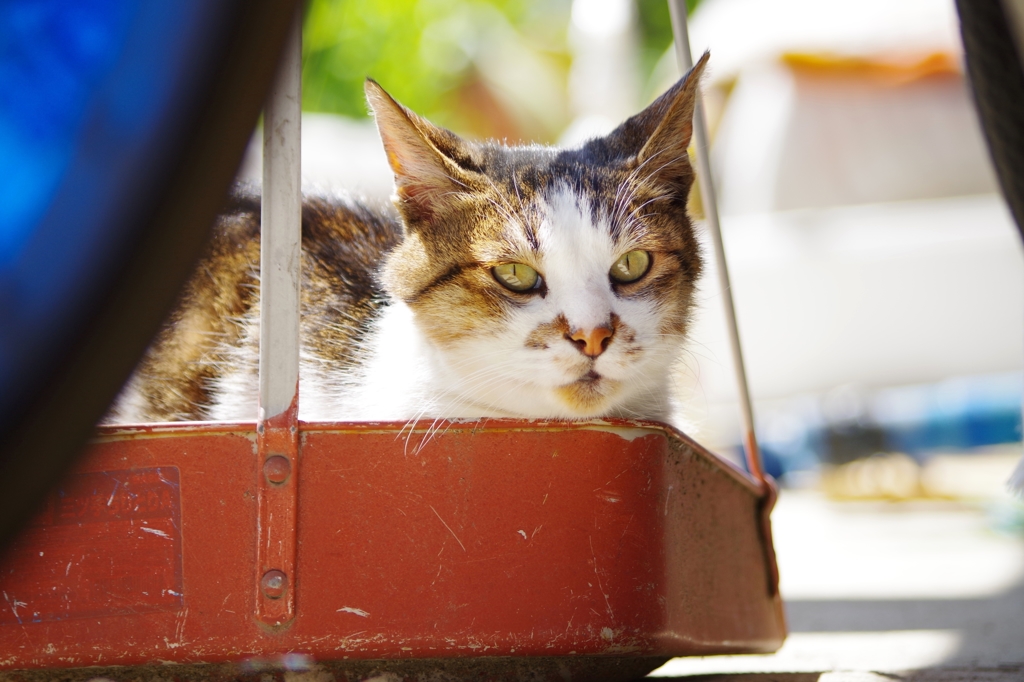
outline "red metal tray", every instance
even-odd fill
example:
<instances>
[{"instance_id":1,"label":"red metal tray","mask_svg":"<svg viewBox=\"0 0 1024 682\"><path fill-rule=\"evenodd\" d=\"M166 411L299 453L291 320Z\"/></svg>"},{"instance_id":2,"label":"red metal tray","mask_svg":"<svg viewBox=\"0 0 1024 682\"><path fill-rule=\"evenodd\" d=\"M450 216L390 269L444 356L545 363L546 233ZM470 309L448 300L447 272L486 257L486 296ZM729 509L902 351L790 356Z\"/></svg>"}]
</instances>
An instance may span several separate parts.
<instances>
[{"instance_id":1,"label":"red metal tray","mask_svg":"<svg viewBox=\"0 0 1024 682\"><path fill-rule=\"evenodd\" d=\"M301 423L298 467L289 478L298 500L294 519L263 518L277 540L296 542L294 574L268 588L259 559L260 489L267 486L258 458L255 424L169 424L102 428L85 456L7 553L0 566L0 669L238 663L238 671L330 663L344 678L390 667L409 677L393 664L408 660L559 661L548 676L557 679L576 662L645 660L649 669L671 656L775 651L786 636L782 607L773 582L774 556L764 530L761 489L744 474L669 427L651 422L605 421L562 423L491 420L409 424ZM281 595L294 606L293 616L280 625L268 625L261 603Z\"/></svg>"}]
</instances>

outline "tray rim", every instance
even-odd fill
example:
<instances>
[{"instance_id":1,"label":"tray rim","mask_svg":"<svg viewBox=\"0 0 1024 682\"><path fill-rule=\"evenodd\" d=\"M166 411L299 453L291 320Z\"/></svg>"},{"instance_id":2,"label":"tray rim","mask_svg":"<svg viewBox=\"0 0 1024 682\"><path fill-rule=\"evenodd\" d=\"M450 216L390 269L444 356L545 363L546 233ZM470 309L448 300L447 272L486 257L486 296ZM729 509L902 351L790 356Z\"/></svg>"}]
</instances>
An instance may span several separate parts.
<instances>
[{"instance_id":1,"label":"tray rim","mask_svg":"<svg viewBox=\"0 0 1024 682\"><path fill-rule=\"evenodd\" d=\"M628 439L659 433L670 442L678 441L707 463L726 474L758 499L769 496L763 486L747 472L731 461L716 454L680 430L666 423L654 420L615 418L603 418L574 421L552 420L533 420L485 417L478 419L422 419L415 421L298 421L300 438L307 433L349 435L394 433L399 436L405 433L444 433L453 429L460 431L474 431L539 433L572 430L606 431ZM251 439L255 446L257 434L257 421L191 421L111 424L98 426L88 444L155 438L162 438L234 435ZM647 432L642 434L622 435L635 430Z\"/></svg>"}]
</instances>

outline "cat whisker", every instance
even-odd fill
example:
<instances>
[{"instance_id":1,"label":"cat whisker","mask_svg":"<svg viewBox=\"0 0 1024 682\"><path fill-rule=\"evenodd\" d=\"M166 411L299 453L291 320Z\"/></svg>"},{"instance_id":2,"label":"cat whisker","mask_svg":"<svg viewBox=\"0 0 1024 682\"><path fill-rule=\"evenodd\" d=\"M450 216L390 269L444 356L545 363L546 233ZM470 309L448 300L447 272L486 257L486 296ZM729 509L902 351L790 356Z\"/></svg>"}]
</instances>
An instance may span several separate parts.
<instances>
[{"instance_id":1,"label":"cat whisker","mask_svg":"<svg viewBox=\"0 0 1024 682\"><path fill-rule=\"evenodd\" d=\"M514 189L519 203L520 209L524 208L523 207L522 195L521 195L516 175L514 168L511 173L511 177Z\"/></svg>"},{"instance_id":2,"label":"cat whisker","mask_svg":"<svg viewBox=\"0 0 1024 682\"><path fill-rule=\"evenodd\" d=\"M504 195L498 188L494 181L489 178L484 177L494 190L497 197L506 204L503 206L491 196L485 197L488 202L498 210L499 214L509 223L513 225L526 234L531 245L535 245L537 241L532 228L528 223L524 222L520 214L524 208L517 181L513 171L512 176L513 182L520 207L519 214L504 197Z\"/></svg>"},{"instance_id":3,"label":"cat whisker","mask_svg":"<svg viewBox=\"0 0 1024 682\"><path fill-rule=\"evenodd\" d=\"M645 184L644 180L640 178L640 174L648 164L662 154L663 150L658 150L634 168L620 186L613 209L611 219L616 220L621 217L621 212L632 200L636 194ZM621 190L628 187L628 194L620 199L620 194Z\"/></svg>"},{"instance_id":4,"label":"cat whisker","mask_svg":"<svg viewBox=\"0 0 1024 682\"><path fill-rule=\"evenodd\" d=\"M642 162L627 175L627 177L619 187L615 199L613 206L613 217L617 217L617 209L620 205L620 196L623 189L629 187L629 195L625 202L628 203L635 191L635 187L634 183L642 169L652 160L662 152L660 150L649 157Z\"/></svg>"},{"instance_id":5,"label":"cat whisker","mask_svg":"<svg viewBox=\"0 0 1024 682\"><path fill-rule=\"evenodd\" d=\"M479 392L484 382L490 382L496 377L505 381L510 386L501 397L518 388L528 385L528 383L514 378L508 371L508 366L500 366L484 368L464 377L460 377L459 382L452 388L459 389L458 393L451 397L452 404L460 404L466 402L466 398Z\"/></svg>"},{"instance_id":6,"label":"cat whisker","mask_svg":"<svg viewBox=\"0 0 1024 682\"><path fill-rule=\"evenodd\" d=\"M623 222L624 214L627 206L632 202L633 198L646 184L644 180L637 181L639 171L651 161L662 153L658 151L643 162L630 174L620 187L620 190L628 185L630 189L629 193L623 197L617 196L610 218L612 224ZM650 175L655 175L660 171L684 158L684 155L677 155L652 171ZM661 194L631 210L630 214L634 216L636 212L651 202L667 198L668 195ZM628 226L632 224L632 218L628 217L624 220Z\"/></svg>"},{"instance_id":7,"label":"cat whisker","mask_svg":"<svg viewBox=\"0 0 1024 682\"><path fill-rule=\"evenodd\" d=\"M433 435L433 429L439 419L435 418L431 424L426 430L418 443L415 447L412 454L416 455L420 453L432 439ZM421 419L417 419L410 427L409 435L406 439L404 451L405 455L408 456L408 450L412 436L415 431L415 425Z\"/></svg>"},{"instance_id":8,"label":"cat whisker","mask_svg":"<svg viewBox=\"0 0 1024 682\"><path fill-rule=\"evenodd\" d=\"M445 174L445 178L454 184L458 185L466 190L472 190L467 184L452 176L446 173Z\"/></svg>"}]
</instances>

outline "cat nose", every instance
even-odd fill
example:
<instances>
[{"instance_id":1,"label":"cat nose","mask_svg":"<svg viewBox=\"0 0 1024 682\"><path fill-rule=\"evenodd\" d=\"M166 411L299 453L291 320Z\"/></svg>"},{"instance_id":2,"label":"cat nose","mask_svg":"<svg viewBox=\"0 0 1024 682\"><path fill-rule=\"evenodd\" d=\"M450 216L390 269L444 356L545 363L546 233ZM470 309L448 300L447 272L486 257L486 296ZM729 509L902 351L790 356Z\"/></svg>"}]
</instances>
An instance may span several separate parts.
<instances>
[{"instance_id":1,"label":"cat nose","mask_svg":"<svg viewBox=\"0 0 1024 682\"><path fill-rule=\"evenodd\" d=\"M599 326L589 330L579 329L570 334L566 334L566 338L574 344L580 352L589 357L595 358L602 354L607 348L611 341L614 331L612 328L605 326Z\"/></svg>"}]
</instances>

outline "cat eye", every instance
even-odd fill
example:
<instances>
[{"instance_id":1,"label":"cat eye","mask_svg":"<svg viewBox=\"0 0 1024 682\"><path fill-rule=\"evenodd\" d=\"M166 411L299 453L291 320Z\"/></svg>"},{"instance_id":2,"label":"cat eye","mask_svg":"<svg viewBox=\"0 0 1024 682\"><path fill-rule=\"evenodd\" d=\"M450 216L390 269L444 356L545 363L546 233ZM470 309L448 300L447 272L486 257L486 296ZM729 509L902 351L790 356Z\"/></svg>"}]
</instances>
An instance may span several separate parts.
<instances>
[{"instance_id":1,"label":"cat eye","mask_svg":"<svg viewBox=\"0 0 1024 682\"><path fill-rule=\"evenodd\" d=\"M651 261L650 253L642 250L634 250L623 255L614 263L609 272L612 279L620 283L628 283L636 281L645 275L649 269Z\"/></svg>"},{"instance_id":2,"label":"cat eye","mask_svg":"<svg viewBox=\"0 0 1024 682\"><path fill-rule=\"evenodd\" d=\"M492 274L498 282L510 290L518 292L524 292L536 289L541 285L542 279L538 272L531 267L521 263L507 263L492 267Z\"/></svg>"}]
</instances>

